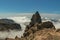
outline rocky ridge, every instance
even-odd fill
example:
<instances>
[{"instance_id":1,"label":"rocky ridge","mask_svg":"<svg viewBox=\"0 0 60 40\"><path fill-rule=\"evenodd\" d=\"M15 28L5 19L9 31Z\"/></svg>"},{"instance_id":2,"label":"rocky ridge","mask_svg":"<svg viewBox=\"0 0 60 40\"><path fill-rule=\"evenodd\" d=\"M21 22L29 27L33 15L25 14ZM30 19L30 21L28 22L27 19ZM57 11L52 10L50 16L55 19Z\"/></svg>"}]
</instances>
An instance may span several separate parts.
<instances>
[{"instance_id":1,"label":"rocky ridge","mask_svg":"<svg viewBox=\"0 0 60 40\"><path fill-rule=\"evenodd\" d=\"M16 29L14 30L19 30L17 29L21 30L21 28L20 24L14 22L13 20L9 19L0 19L0 31L5 31L12 30Z\"/></svg>"}]
</instances>

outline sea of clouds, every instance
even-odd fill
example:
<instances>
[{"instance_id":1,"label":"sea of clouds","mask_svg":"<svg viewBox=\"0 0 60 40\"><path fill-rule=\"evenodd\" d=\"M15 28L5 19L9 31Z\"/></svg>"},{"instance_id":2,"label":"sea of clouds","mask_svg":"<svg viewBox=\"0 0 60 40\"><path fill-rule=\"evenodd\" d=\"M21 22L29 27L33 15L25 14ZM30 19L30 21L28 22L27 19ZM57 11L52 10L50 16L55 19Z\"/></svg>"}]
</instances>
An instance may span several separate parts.
<instances>
[{"instance_id":1,"label":"sea of clouds","mask_svg":"<svg viewBox=\"0 0 60 40\"><path fill-rule=\"evenodd\" d=\"M29 15L20 16L22 15L18 16L14 16L12 17L10 16L11 17L6 17L6 19L11 19L15 21L15 22L20 24L22 28L22 30L21 31L13 30L8 31L10 32L6 31L0 31L0 39L7 38L15 38L16 36L21 37L23 34L26 27L26 25L28 25L31 20L30 20L32 16L32 15L27 16ZM59 15L55 14L41 14L42 18L42 20L43 22L50 21L53 23L56 28L60 28L59 25L60 27L60 22ZM0 17L0 19L1 19L1 18Z\"/></svg>"}]
</instances>

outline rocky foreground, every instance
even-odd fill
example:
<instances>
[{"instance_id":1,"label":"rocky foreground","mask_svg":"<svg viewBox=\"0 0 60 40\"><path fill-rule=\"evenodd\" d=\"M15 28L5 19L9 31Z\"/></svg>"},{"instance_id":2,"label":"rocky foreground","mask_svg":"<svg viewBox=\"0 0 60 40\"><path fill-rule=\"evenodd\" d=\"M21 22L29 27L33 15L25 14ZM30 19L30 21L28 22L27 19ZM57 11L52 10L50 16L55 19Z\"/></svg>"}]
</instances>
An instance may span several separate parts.
<instances>
[{"instance_id":1,"label":"rocky foreground","mask_svg":"<svg viewBox=\"0 0 60 40\"><path fill-rule=\"evenodd\" d=\"M56 29L52 22L48 21L46 22L42 22L41 17L37 11L34 15L33 13L33 16L32 16L30 24L26 26L25 33L24 31L23 36L20 37L22 38L20 38L16 36L15 39L9 38L4 39L7 40L60 40L60 29Z\"/></svg>"}]
</instances>

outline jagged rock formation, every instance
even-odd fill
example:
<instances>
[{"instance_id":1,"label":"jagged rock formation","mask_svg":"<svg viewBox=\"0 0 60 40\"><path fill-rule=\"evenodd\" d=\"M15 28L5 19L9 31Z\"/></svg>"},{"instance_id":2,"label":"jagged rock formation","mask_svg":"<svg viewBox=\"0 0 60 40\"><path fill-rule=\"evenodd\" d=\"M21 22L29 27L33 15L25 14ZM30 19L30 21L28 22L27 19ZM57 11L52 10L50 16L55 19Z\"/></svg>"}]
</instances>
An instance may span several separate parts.
<instances>
[{"instance_id":1,"label":"jagged rock formation","mask_svg":"<svg viewBox=\"0 0 60 40\"><path fill-rule=\"evenodd\" d=\"M23 37L27 38L27 37L31 36L36 32L40 30L47 29L54 29L55 31L55 27L52 22L48 21L46 22L42 22L41 17L37 11L35 14L33 14L30 24L27 26L25 31L23 35ZM29 40L28 38L27 40Z\"/></svg>"},{"instance_id":2,"label":"jagged rock formation","mask_svg":"<svg viewBox=\"0 0 60 40\"><path fill-rule=\"evenodd\" d=\"M31 21L29 25L32 26L37 23L41 23L42 22L41 17L38 11L34 14L33 15L31 19Z\"/></svg>"},{"instance_id":3,"label":"jagged rock formation","mask_svg":"<svg viewBox=\"0 0 60 40\"><path fill-rule=\"evenodd\" d=\"M19 30L17 29L21 30L21 28L20 24L15 23L13 20L9 19L0 19L0 31L3 31L11 29L11 30L15 29Z\"/></svg>"},{"instance_id":4,"label":"jagged rock formation","mask_svg":"<svg viewBox=\"0 0 60 40\"><path fill-rule=\"evenodd\" d=\"M49 22L42 22L41 17L39 14L38 10L35 14L34 13L31 19L31 21L29 25L27 25L25 32L28 31L32 26L33 30L34 28L38 30L39 28L39 30L42 29L47 28L51 28L55 29L55 27L52 22L48 21Z\"/></svg>"},{"instance_id":5,"label":"jagged rock formation","mask_svg":"<svg viewBox=\"0 0 60 40\"><path fill-rule=\"evenodd\" d=\"M37 11L35 14L33 14L31 21L29 25L27 25L26 29L23 35L20 39L18 38L17 40L60 40L60 33L56 31L56 29L52 22L48 21L46 22L42 22L41 17ZM15 40L16 40L16 38L14 39ZM7 40L8 40L8 39L7 38Z\"/></svg>"},{"instance_id":6,"label":"jagged rock formation","mask_svg":"<svg viewBox=\"0 0 60 40\"><path fill-rule=\"evenodd\" d=\"M39 24L42 23L41 17L38 11L34 14L33 13L33 17L32 15L31 21L29 25L27 25L26 30L30 29L31 27L37 23Z\"/></svg>"}]
</instances>

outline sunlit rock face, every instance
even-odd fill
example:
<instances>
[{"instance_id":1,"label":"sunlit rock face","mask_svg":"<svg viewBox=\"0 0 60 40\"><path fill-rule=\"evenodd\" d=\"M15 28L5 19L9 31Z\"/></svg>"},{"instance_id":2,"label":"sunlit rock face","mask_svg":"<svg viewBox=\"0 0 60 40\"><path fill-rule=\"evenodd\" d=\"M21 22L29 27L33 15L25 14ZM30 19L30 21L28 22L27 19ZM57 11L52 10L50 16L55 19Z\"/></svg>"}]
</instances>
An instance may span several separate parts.
<instances>
[{"instance_id":1,"label":"sunlit rock face","mask_svg":"<svg viewBox=\"0 0 60 40\"><path fill-rule=\"evenodd\" d=\"M0 19L0 31L3 31L8 30L6 31L11 30L21 30L21 28L20 24L14 22L13 20L9 19Z\"/></svg>"}]
</instances>

